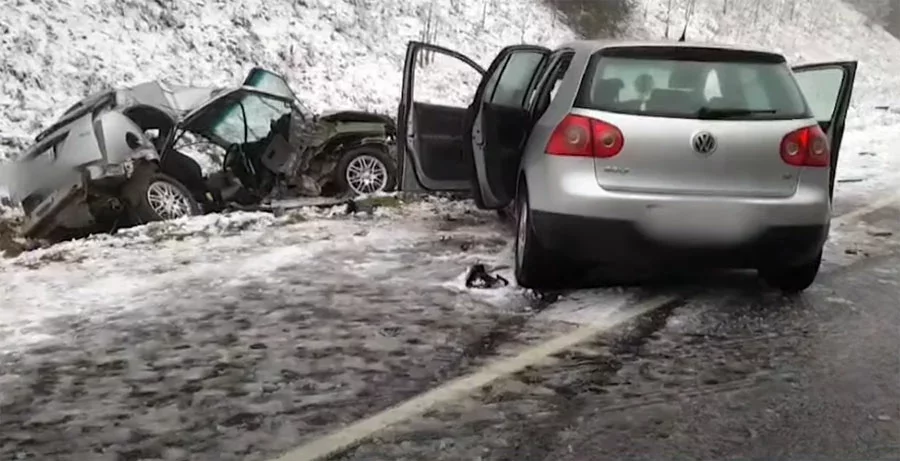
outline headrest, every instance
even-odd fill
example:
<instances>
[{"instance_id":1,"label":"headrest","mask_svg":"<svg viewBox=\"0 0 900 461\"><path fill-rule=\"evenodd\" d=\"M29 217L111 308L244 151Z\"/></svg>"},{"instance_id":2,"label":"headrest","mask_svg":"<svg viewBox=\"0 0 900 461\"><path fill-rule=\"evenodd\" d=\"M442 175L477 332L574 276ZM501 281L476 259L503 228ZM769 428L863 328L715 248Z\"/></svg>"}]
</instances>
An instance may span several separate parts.
<instances>
[{"instance_id":1,"label":"headrest","mask_svg":"<svg viewBox=\"0 0 900 461\"><path fill-rule=\"evenodd\" d=\"M677 63L669 76L668 87L672 89L688 89L695 90L705 84L706 80L703 75L704 70L694 64L685 64Z\"/></svg>"},{"instance_id":2,"label":"headrest","mask_svg":"<svg viewBox=\"0 0 900 461\"><path fill-rule=\"evenodd\" d=\"M619 94L624 85L623 80L616 78L610 79L602 79L596 82L593 89L592 99L595 104L604 104L618 101Z\"/></svg>"},{"instance_id":3,"label":"headrest","mask_svg":"<svg viewBox=\"0 0 900 461\"><path fill-rule=\"evenodd\" d=\"M694 102L694 98L692 93L683 90L675 89L654 89L646 104L646 109L652 111L677 112L689 111L693 109Z\"/></svg>"}]
</instances>

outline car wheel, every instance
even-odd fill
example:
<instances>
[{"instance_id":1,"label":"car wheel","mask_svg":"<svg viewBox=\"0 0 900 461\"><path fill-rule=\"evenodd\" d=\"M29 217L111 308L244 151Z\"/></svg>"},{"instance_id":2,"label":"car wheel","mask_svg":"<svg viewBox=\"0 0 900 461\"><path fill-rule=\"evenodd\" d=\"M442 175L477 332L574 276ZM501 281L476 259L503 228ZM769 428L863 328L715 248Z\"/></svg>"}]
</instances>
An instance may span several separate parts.
<instances>
[{"instance_id":1,"label":"car wheel","mask_svg":"<svg viewBox=\"0 0 900 461\"><path fill-rule=\"evenodd\" d=\"M125 187L123 195L129 206L129 213L133 224L137 225L157 221L174 219L201 214L201 209L198 203L194 198L188 188L170 176L151 170L144 169L136 172Z\"/></svg>"},{"instance_id":2,"label":"car wheel","mask_svg":"<svg viewBox=\"0 0 900 461\"><path fill-rule=\"evenodd\" d=\"M560 288L564 280L564 262L556 255L544 248L536 237L531 220L531 211L528 199L527 188L524 183L518 189L515 212L516 222L515 257L515 274L518 284L524 288L537 289L549 289Z\"/></svg>"},{"instance_id":3,"label":"car wheel","mask_svg":"<svg viewBox=\"0 0 900 461\"><path fill-rule=\"evenodd\" d=\"M391 191L396 188L397 180L397 170L394 164L382 150L372 147L363 147L350 150L343 154L337 167L335 180L341 192L350 192L356 195L361 195Z\"/></svg>"},{"instance_id":4,"label":"car wheel","mask_svg":"<svg viewBox=\"0 0 900 461\"><path fill-rule=\"evenodd\" d=\"M803 291L812 285L818 273L821 264L822 256L821 251L812 261L798 266L784 267L774 267L760 268L759 273L760 277L769 285L782 291L789 294L798 293Z\"/></svg>"}]
</instances>

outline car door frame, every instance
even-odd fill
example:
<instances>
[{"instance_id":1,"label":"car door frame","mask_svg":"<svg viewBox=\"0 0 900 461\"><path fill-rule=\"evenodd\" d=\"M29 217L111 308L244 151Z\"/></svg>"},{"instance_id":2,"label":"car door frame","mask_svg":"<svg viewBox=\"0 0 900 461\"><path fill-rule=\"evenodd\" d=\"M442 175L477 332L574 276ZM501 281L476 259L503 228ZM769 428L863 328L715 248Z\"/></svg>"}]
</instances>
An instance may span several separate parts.
<instances>
[{"instance_id":1,"label":"car door frame","mask_svg":"<svg viewBox=\"0 0 900 461\"><path fill-rule=\"evenodd\" d=\"M472 59L461 53L451 49L432 44L419 41L408 41L404 65L401 95L397 113L397 148L400 183L402 190L409 191L429 192L440 191L462 191L469 190L471 183L470 178L458 180L441 180L428 177L422 166L422 157L428 153L418 151L412 138L416 133L410 135L409 130L415 94L415 76L418 59L423 51L429 51L449 56L465 63L480 74L483 82L486 71Z\"/></svg>"},{"instance_id":2,"label":"car door frame","mask_svg":"<svg viewBox=\"0 0 900 461\"><path fill-rule=\"evenodd\" d=\"M191 128L191 124L205 115L223 100L230 99L237 100L248 94L254 94L286 103L292 106L295 106L295 100L285 96L258 89L254 87L243 87L222 91L202 105L196 108L187 114L181 119L176 126L177 133L170 142L167 143L167 148L175 143L188 131L202 136L220 147L227 148L230 143L210 132L196 130Z\"/></svg>"},{"instance_id":3,"label":"car door frame","mask_svg":"<svg viewBox=\"0 0 900 461\"><path fill-rule=\"evenodd\" d=\"M554 51L546 47L535 45L520 44L505 47L495 56L476 93L470 109L472 125L467 132L466 146L470 149L474 173L472 188L478 188L478 206L487 209L500 209L506 207L515 196L515 184L513 183L510 190L503 184L492 184L489 179L487 156L488 147L483 132L487 123L484 112L490 105L509 62L515 53L532 53L536 51L542 54L542 59L534 69L522 98L520 110L524 122L522 138L519 147L520 151L515 164L504 164L498 168L508 168L507 175L517 174L522 157L522 153L532 127L530 102L531 95L542 81L548 67L548 62ZM497 78L493 87L487 88L496 73Z\"/></svg>"},{"instance_id":4,"label":"car door frame","mask_svg":"<svg viewBox=\"0 0 900 461\"><path fill-rule=\"evenodd\" d=\"M843 77L828 127L827 134L829 141L830 149L829 196L833 197L837 167L839 159L839 154L844 132L847 114L849 107L858 66L858 61L833 61L827 62L814 63L792 66L792 70L794 74L837 68L843 70ZM803 98L808 99L805 93ZM799 85L802 93L803 88Z\"/></svg>"}]
</instances>

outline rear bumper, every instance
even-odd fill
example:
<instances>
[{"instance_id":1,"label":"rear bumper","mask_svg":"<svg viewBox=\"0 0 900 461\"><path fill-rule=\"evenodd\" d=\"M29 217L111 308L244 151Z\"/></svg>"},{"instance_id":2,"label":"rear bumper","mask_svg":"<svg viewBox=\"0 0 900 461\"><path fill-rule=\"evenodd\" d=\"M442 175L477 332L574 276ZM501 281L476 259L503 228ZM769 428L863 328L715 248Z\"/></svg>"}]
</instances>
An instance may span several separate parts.
<instances>
[{"instance_id":1,"label":"rear bumper","mask_svg":"<svg viewBox=\"0 0 900 461\"><path fill-rule=\"evenodd\" d=\"M650 267L658 269L668 266L682 267L754 268L770 264L797 264L809 261L816 257L821 250L828 236L829 225L781 226L771 227L745 240L719 245L674 243L657 239L649 235L633 222L611 219L593 218L532 210L532 224L542 246L576 261L604 264L626 265L632 267Z\"/></svg>"},{"instance_id":2,"label":"rear bumper","mask_svg":"<svg viewBox=\"0 0 900 461\"><path fill-rule=\"evenodd\" d=\"M44 238L58 226L57 220L61 213L84 196L84 185L80 182L57 190L41 202L26 218L25 222L22 227L22 233L25 237L35 239Z\"/></svg>"}]
</instances>

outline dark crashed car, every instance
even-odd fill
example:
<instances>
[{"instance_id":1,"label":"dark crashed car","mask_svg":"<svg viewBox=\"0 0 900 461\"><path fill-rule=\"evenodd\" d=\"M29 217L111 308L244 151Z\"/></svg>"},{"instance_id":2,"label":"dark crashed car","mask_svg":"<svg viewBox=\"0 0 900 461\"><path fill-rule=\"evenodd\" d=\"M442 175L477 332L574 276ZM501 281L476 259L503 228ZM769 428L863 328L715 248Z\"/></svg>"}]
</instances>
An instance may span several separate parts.
<instances>
[{"instance_id":1,"label":"dark crashed car","mask_svg":"<svg viewBox=\"0 0 900 461\"><path fill-rule=\"evenodd\" d=\"M172 86L156 81L93 95L70 107L59 120L36 137L36 143L3 172L13 200L20 204L27 218L22 230L25 237L55 240L125 226L221 210L233 203L244 205L293 196L356 195L392 190L396 185L395 122L385 115L350 110L316 117L301 104L282 76L260 68L254 68L240 87L230 89ZM223 153L219 170L205 176L199 162L182 152L198 146Z\"/></svg>"}]
</instances>

